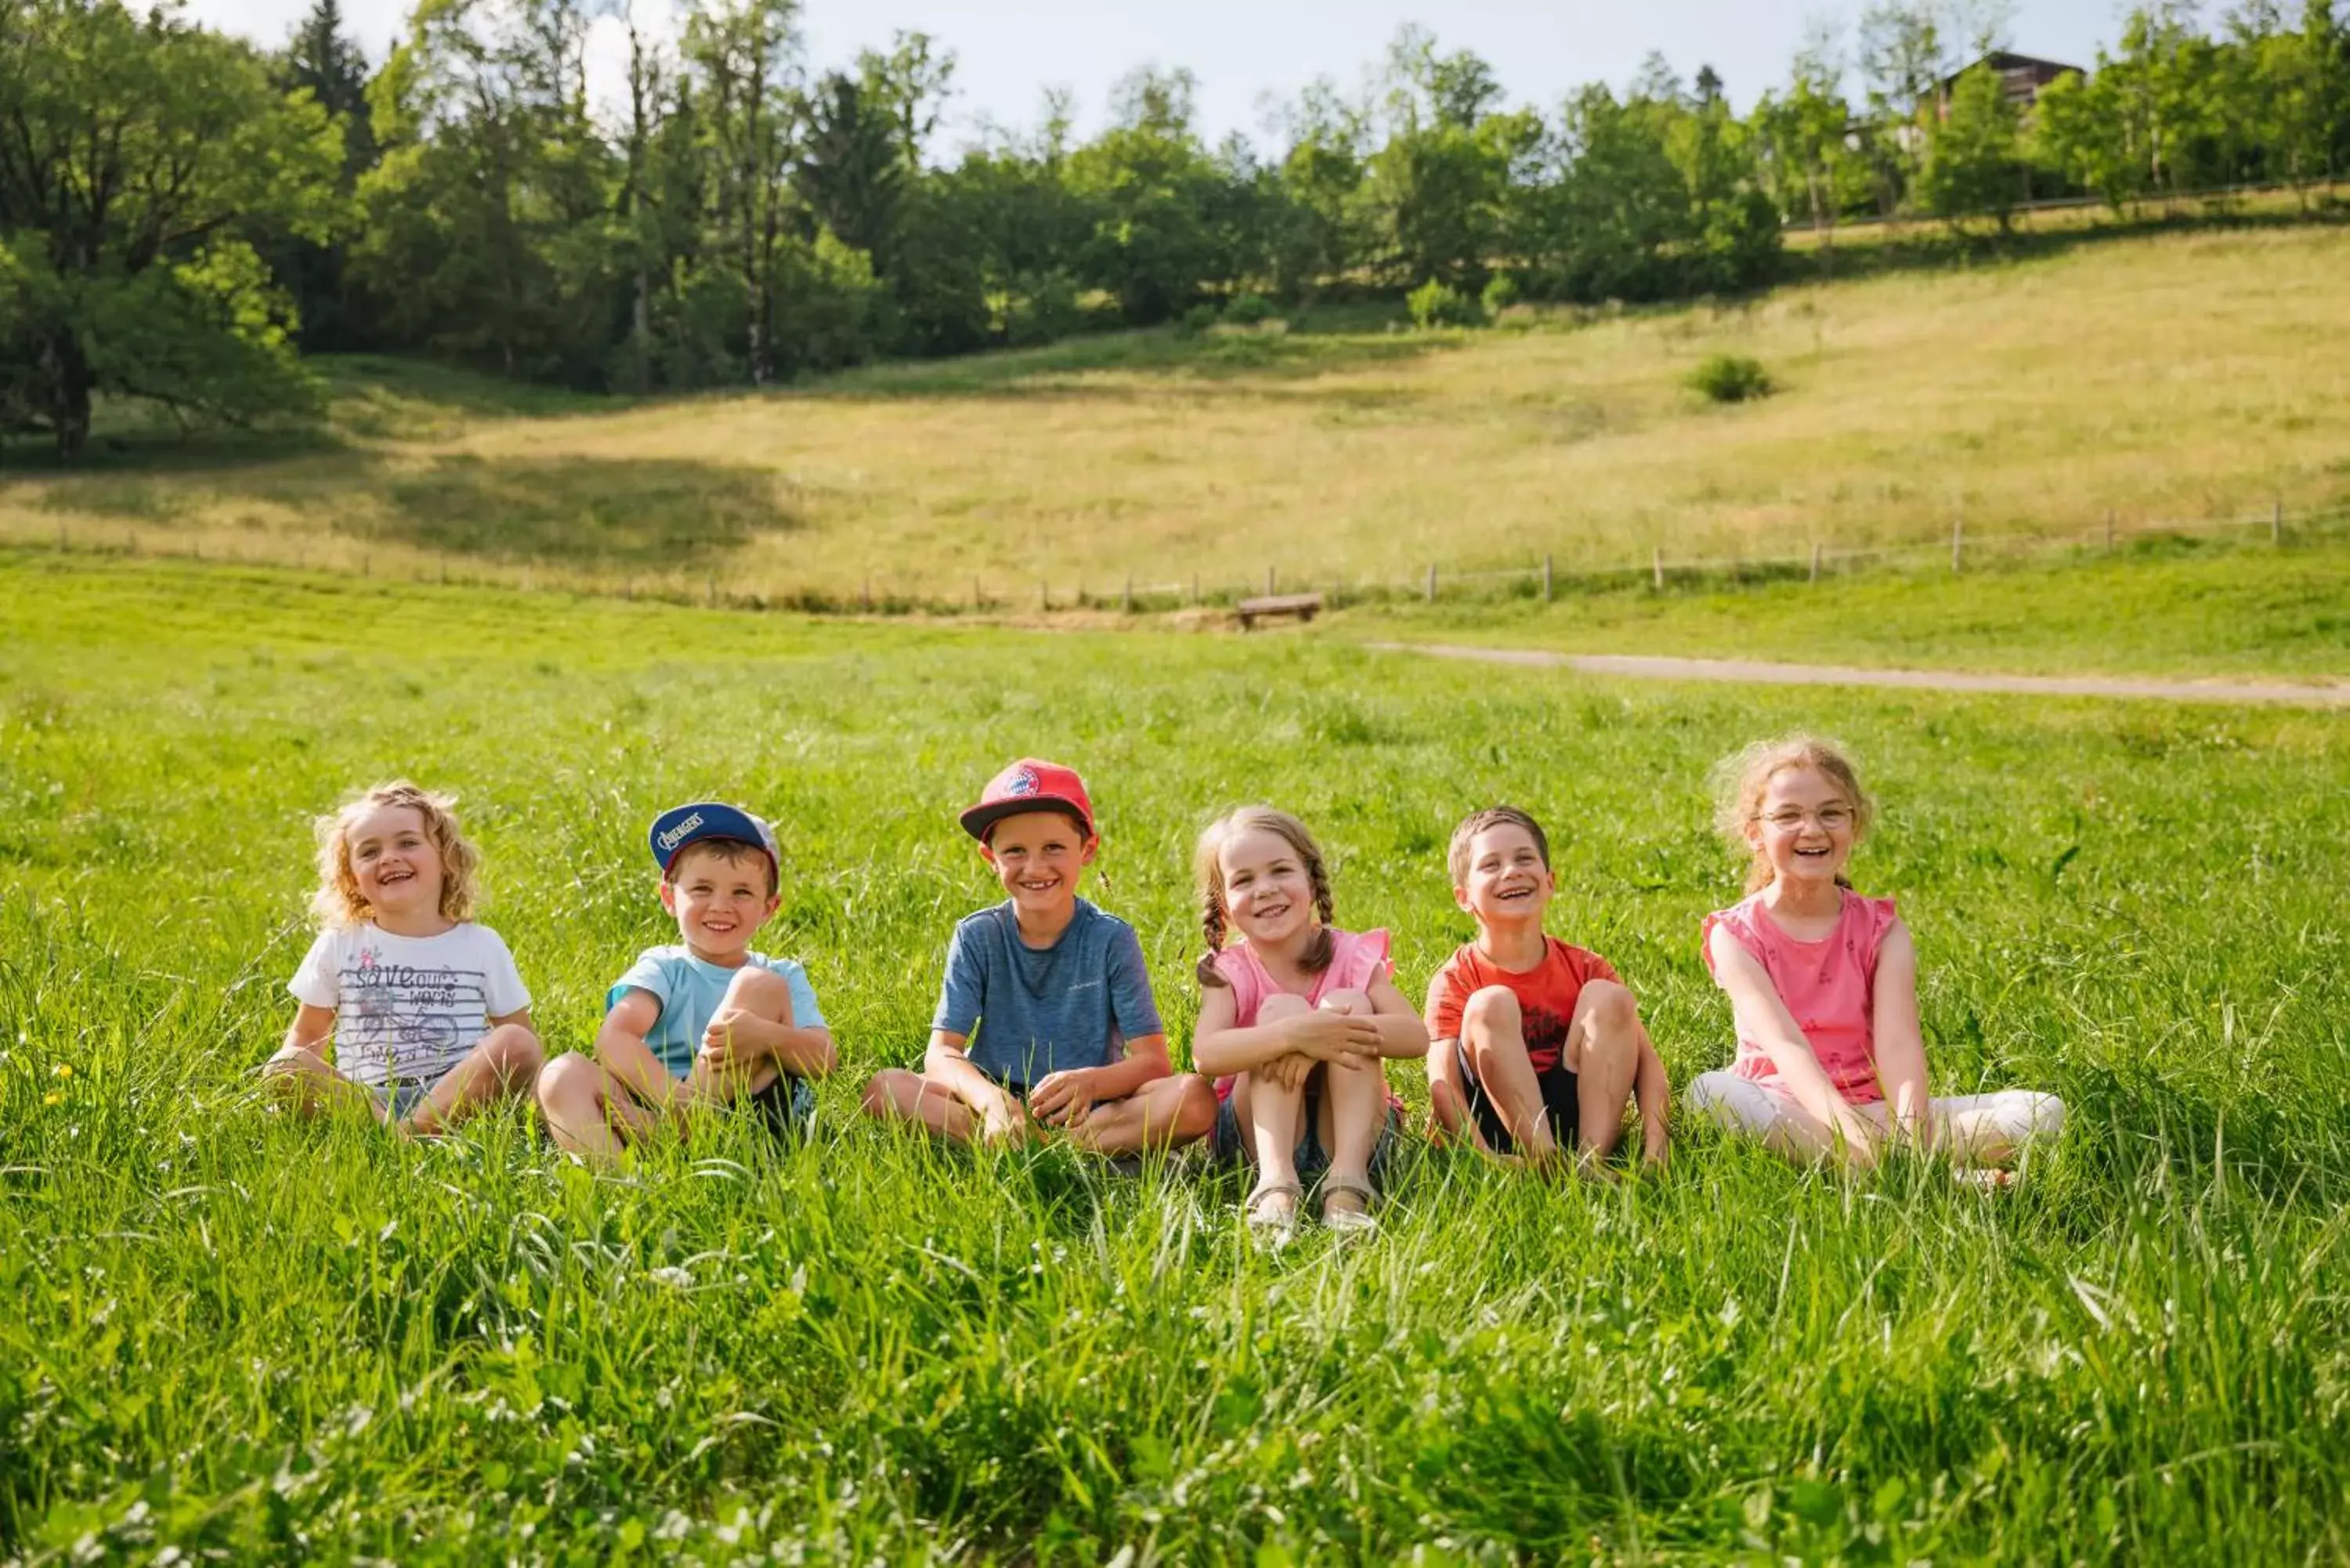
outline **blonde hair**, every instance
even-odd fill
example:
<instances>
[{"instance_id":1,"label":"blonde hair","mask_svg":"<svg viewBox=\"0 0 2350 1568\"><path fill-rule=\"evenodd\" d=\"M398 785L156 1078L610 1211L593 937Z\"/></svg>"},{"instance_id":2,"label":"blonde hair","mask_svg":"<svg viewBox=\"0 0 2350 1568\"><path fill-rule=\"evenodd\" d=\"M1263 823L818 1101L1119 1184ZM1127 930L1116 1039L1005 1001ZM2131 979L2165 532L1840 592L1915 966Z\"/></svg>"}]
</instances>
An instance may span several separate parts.
<instances>
[{"instance_id":1,"label":"blonde hair","mask_svg":"<svg viewBox=\"0 0 2350 1568\"><path fill-rule=\"evenodd\" d=\"M324 927L351 927L370 920L373 910L360 892L349 858L349 830L366 813L381 808L415 809L442 859L442 877L438 910L444 919L470 920L478 899L479 853L464 837L453 814L454 797L426 791L407 780L396 780L372 787L345 802L338 810L315 821L320 883L311 907Z\"/></svg>"},{"instance_id":2,"label":"blonde hair","mask_svg":"<svg viewBox=\"0 0 2350 1568\"><path fill-rule=\"evenodd\" d=\"M1324 856L1310 832L1299 819L1268 805L1240 806L1210 825L1201 835L1195 852L1194 867L1207 947L1196 972L1202 986L1222 988L1229 984L1214 964L1225 943L1228 921L1220 855L1223 846L1244 833L1268 830L1284 839L1298 856L1310 880L1319 928L1315 940L1301 961L1306 972L1319 974L1327 969L1335 957L1335 942L1329 929L1333 912L1333 899Z\"/></svg>"},{"instance_id":3,"label":"blonde hair","mask_svg":"<svg viewBox=\"0 0 2350 1568\"><path fill-rule=\"evenodd\" d=\"M1751 893L1769 885L1773 875L1767 855L1749 839L1748 830L1760 816L1762 802L1774 775L1792 768L1808 768L1823 774L1846 794L1854 814L1855 839L1864 836L1874 816L1874 805L1861 784L1855 765L1835 742L1801 732L1753 743L1721 763L1717 770L1717 827L1736 851L1751 853L1745 890ZM1840 875L1838 884L1850 886Z\"/></svg>"}]
</instances>

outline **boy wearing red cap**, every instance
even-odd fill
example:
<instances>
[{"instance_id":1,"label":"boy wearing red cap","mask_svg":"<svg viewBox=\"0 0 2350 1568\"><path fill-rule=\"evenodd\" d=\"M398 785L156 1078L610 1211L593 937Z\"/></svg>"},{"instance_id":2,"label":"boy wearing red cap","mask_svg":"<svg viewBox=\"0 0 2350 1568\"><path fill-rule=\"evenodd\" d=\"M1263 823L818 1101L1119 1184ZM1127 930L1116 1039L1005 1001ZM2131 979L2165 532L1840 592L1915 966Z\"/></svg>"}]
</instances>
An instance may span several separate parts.
<instances>
[{"instance_id":1,"label":"boy wearing red cap","mask_svg":"<svg viewBox=\"0 0 2350 1568\"><path fill-rule=\"evenodd\" d=\"M664 1116L682 1122L699 1106L744 1101L779 1134L803 1129L814 1119L814 1096L805 1080L829 1073L837 1058L833 1040L801 964L753 950L749 944L779 907L780 849L764 820L725 803L705 802L673 808L657 817L648 834L664 909L678 923L681 943L648 949L610 988L592 1057L568 1054L544 1070L538 1081L542 1110L553 1139L571 1153L603 1158L655 1127Z\"/></svg>"},{"instance_id":2,"label":"boy wearing red cap","mask_svg":"<svg viewBox=\"0 0 2350 1568\"><path fill-rule=\"evenodd\" d=\"M1009 897L960 922L950 945L943 988L921 1072L885 1069L865 1089L864 1109L882 1121L911 1123L959 1141L1017 1141L1041 1125L1087 1147L1115 1155L1170 1147L1201 1137L1213 1127L1217 1107L1211 1088L1195 1075L1174 1075L1138 938L1130 926L1077 896L1078 881L1098 849L1092 808L1082 781L1073 769L1026 758L1001 772L961 820Z\"/></svg>"}]
</instances>

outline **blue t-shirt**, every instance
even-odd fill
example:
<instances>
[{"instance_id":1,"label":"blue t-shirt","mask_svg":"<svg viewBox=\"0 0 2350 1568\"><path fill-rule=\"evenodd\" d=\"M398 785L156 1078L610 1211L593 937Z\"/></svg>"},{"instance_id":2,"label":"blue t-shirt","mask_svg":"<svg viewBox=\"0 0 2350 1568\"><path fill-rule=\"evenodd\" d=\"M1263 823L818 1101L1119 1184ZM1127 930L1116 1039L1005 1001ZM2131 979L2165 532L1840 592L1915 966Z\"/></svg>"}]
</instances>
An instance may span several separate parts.
<instances>
[{"instance_id":1,"label":"blue t-shirt","mask_svg":"<svg viewBox=\"0 0 2350 1568\"><path fill-rule=\"evenodd\" d=\"M698 960L681 944L648 949L607 993L608 1012L633 988L651 993L661 1005L659 1019L646 1038L649 1046L673 1077L686 1077L710 1021L718 1010L737 971ZM745 960L784 978L791 989L794 1028L816 1029L827 1027L802 965L791 960L773 958L753 951Z\"/></svg>"},{"instance_id":2,"label":"blue t-shirt","mask_svg":"<svg viewBox=\"0 0 2350 1568\"><path fill-rule=\"evenodd\" d=\"M1025 1088L1056 1071L1111 1064L1124 1059L1126 1041L1164 1033L1138 938L1129 924L1078 898L1072 920L1053 947L1038 950L1022 943L1012 901L977 912L959 923L951 940L941 996L932 1030L964 1035L969 1058L994 1080Z\"/></svg>"}]
</instances>

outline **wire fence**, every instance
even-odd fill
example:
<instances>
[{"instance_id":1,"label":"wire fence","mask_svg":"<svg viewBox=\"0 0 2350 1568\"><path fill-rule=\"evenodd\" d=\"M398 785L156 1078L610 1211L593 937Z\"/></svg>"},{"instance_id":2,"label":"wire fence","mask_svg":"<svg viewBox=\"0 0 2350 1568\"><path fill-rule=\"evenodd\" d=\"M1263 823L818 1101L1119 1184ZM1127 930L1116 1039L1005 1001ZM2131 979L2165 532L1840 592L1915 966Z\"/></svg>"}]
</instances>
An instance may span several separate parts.
<instances>
[{"instance_id":1,"label":"wire fence","mask_svg":"<svg viewBox=\"0 0 2350 1568\"><path fill-rule=\"evenodd\" d=\"M1653 545L1644 558L1560 567L1548 551L1520 565L1459 569L1436 560L1410 575L1284 572L1274 564L1243 578L1201 573L1173 581L1012 579L981 573L951 584L910 585L893 570L853 586L740 582L722 567L634 576L623 567L553 561L522 562L278 536L207 544L151 528L100 534L59 523L53 536L12 529L18 547L50 547L63 554L184 559L234 566L287 567L366 580L500 588L725 608L827 615L1019 618L1100 611L1130 616L1236 612L1272 598L1299 600L1296 610L1534 599L1547 603L1580 594L1719 590L1919 569L1947 576L2032 561L2114 556L2138 540L2215 540L2277 548L2325 541L2350 524L2350 504L2289 514L2281 500L2258 512L2215 519L2124 520L2113 511L2090 528L1976 533L1958 515L1943 538L1850 547L1815 541L1784 553L1683 556Z\"/></svg>"}]
</instances>

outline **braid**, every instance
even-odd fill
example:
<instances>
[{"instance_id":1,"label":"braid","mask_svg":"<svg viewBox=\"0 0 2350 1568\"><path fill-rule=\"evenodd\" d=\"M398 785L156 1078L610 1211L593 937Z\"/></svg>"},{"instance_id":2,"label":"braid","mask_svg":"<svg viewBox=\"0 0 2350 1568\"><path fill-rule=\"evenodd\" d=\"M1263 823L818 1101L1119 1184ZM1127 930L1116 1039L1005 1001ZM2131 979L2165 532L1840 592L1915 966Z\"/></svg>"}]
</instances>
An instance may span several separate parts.
<instances>
[{"instance_id":1,"label":"braid","mask_svg":"<svg viewBox=\"0 0 2350 1568\"><path fill-rule=\"evenodd\" d=\"M1196 978L1204 988L1228 988L1229 983L1217 967L1216 961L1224 945L1226 919L1220 889L1211 887L1205 890L1203 897L1202 925L1207 947L1196 970Z\"/></svg>"},{"instance_id":2,"label":"braid","mask_svg":"<svg viewBox=\"0 0 2350 1568\"><path fill-rule=\"evenodd\" d=\"M1334 901L1325 865L1319 853L1305 855L1319 924L1315 942L1302 959L1303 967L1309 973L1319 974L1327 971L1335 959L1335 940L1332 929Z\"/></svg>"}]
</instances>

